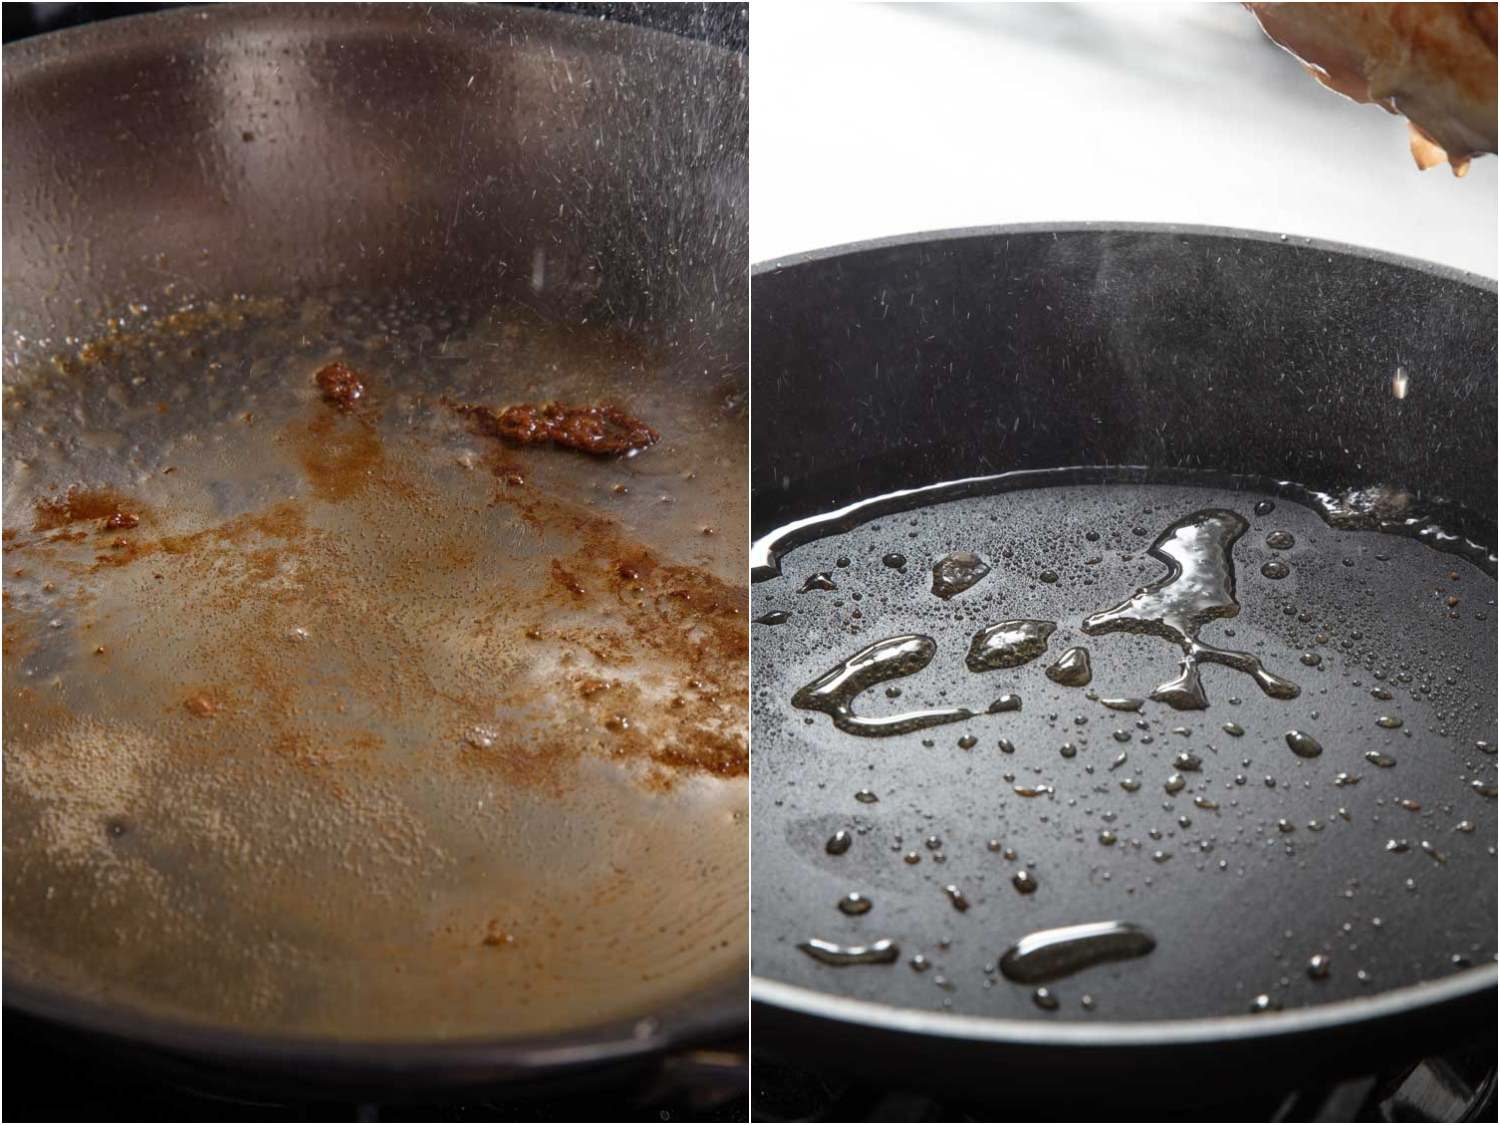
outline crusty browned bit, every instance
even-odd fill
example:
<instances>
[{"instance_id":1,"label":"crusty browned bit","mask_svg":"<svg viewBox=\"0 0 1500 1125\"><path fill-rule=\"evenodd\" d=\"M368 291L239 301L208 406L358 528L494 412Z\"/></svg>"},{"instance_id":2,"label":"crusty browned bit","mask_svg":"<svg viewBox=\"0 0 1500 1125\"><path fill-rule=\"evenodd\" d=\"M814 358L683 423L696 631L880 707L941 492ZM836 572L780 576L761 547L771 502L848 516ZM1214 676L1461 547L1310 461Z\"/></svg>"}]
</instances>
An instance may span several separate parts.
<instances>
[{"instance_id":1,"label":"crusty browned bit","mask_svg":"<svg viewBox=\"0 0 1500 1125\"><path fill-rule=\"evenodd\" d=\"M485 933L482 939L482 944L489 947L509 946L514 944L515 940L514 936L502 926L498 919L491 919L487 924Z\"/></svg>"},{"instance_id":2,"label":"crusty browned bit","mask_svg":"<svg viewBox=\"0 0 1500 1125\"><path fill-rule=\"evenodd\" d=\"M75 484L63 496L38 499L35 503L36 516L33 531L54 530L85 521L100 520L102 529L113 530L132 528L140 523L137 506L116 493L106 489L85 489Z\"/></svg>"},{"instance_id":3,"label":"crusty browned bit","mask_svg":"<svg viewBox=\"0 0 1500 1125\"><path fill-rule=\"evenodd\" d=\"M350 410L364 396L366 389L364 382L359 374L344 363L335 361L319 369L315 375L315 380L322 394L324 401L342 410Z\"/></svg>"},{"instance_id":4,"label":"crusty browned bit","mask_svg":"<svg viewBox=\"0 0 1500 1125\"><path fill-rule=\"evenodd\" d=\"M616 407L551 403L542 405L522 404L499 410L478 404L450 404L454 410L472 419L481 432L517 444L549 443L599 456L633 454L656 443L661 437L654 429Z\"/></svg>"},{"instance_id":5,"label":"crusty browned bit","mask_svg":"<svg viewBox=\"0 0 1500 1125\"><path fill-rule=\"evenodd\" d=\"M205 693L198 693L188 698L184 703L184 707L193 715L204 718L212 717L219 709L217 702L211 697Z\"/></svg>"}]
</instances>

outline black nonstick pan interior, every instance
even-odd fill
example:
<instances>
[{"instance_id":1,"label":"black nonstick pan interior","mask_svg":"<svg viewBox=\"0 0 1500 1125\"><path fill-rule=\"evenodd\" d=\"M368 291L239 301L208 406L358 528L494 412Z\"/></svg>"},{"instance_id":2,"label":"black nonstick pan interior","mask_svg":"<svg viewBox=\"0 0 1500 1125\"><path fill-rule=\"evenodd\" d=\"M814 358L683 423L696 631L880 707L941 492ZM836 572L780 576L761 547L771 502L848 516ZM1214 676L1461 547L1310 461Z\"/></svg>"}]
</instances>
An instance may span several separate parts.
<instances>
[{"instance_id":1,"label":"black nonstick pan interior","mask_svg":"<svg viewBox=\"0 0 1500 1125\"><path fill-rule=\"evenodd\" d=\"M1352 1069L1400 1051L1406 1030L1493 1002L1495 949L1494 294L1492 283L1339 247L1228 232L1130 227L1011 228L894 240L769 265L756 274L753 438L755 829L754 965L758 1038L822 1055L887 1049L894 1065L971 1084L999 1057L1018 1087L1074 1073L1191 1073L1186 1088L1246 1080L1245 1058L1278 1065L1282 1080L1341 1055ZM1177 673L1181 650L1143 627L1100 628L1100 612L1139 601L1173 576L1173 536L1192 523L1224 530L1217 559L1232 592L1200 621L1202 642L1251 653L1296 695L1206 658L1200 669L1206 709L1182 709L1150 696ZM867 646L896 636L928 639L901 674L871 684L852 706L864 718L969 708L975 717L872 738L840 729L799 691ZM1054 975L1005 973L1004 952L1036 931L1114 920L1150 934L1129 956ZM976 672L974 636L1000 621L1054 624L1045 656ZM933 563L962 551L978 553L989 574L947 600L933 594ZM1046 671L1073 646L1091 655L1091 681L1074 686ZM801 948L812 939L863 950L868 963L836 965Z\"/></svg>"}]
</instances>

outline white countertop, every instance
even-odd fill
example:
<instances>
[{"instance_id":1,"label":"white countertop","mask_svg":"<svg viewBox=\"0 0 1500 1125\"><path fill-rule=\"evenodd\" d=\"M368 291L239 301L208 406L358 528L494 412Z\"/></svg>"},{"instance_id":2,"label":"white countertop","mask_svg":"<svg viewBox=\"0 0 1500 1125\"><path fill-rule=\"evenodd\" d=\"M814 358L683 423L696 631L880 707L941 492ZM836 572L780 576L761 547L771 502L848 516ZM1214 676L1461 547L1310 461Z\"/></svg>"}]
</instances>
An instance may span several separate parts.
<instances>
[{"instance_id":1,"label":"white countertop","mask_svg":"<svg viewBox=\"0 0 1500 1125\"><path fill-rule=\"evenodd\" d=\"M751 33L751 261L868 238L923 230L1017 222L1101 220L1210 224L1312 236L1373 247L1497 277L1497 159L1478 158L1462 180L1443 167L1419 173L1408 152L1405 120L1325 91L1261 33L1253 17L1237 4L858 4L808 0L754 5Z\"/></svg>"}]
</instances>

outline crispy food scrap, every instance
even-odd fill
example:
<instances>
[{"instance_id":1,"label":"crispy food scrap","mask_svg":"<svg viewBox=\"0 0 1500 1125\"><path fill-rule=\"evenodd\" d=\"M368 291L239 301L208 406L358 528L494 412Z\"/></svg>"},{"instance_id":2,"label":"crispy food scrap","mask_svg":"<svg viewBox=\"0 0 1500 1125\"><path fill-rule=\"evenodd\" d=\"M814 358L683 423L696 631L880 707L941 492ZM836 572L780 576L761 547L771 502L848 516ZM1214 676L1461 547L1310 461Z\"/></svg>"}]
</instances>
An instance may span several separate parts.
<instances>
[{"instance_id":1,"label":"crispy food scrap","mask_svg":"<svg viewBox=\"0 0 1500 1125\"><path fill-rule=\"evenodd\" d=\"M219 709L217 702L211 697L205 693L198 693L185 700L184 706L191 714L203 718L212 717Z\"/></svg>"},{"instance_id":2,"label":"crispy food scrap","mask_svg":"<svg viewBox=\"0 0 1500 1125\"><path fill-rule=\"evenodd\" d=\"M1472 156L1497 151L1497 35L1496 4L1492 3L1246 3L1270 38L1300 60L1318 82L1355 101L1374 104L1409 119L1413 157L1422 169L1447 160L1456 175L1464 175Z\"/></svg>"},{"instance_id":3,"label":"crispy food scrap","mask_svg":"<svg viewBox=\"0 0 1500 1125\"><path fill-rule=\"evenodd\" d=\"M360 375L342 362L333 362L318 370L315 375L315 380L322 394L324 401L342 410L349 410L365 395L366 387Z\"/></svg>"},{"instance_id":4,"label":"crispy food scrap","mask_svg":"<svg viewBox=\"0 0 1500 1125\"><path fill-rule=\"evenodd\" d=\"M131 502L108 490L87 490L74 485L62 497L46 498L36 500L34 532L54 530L85 521L100 520L102 528L108 530L130 529L139 525L140 518L136 511L127 509Z\"/></svg>"},{"instance_id":5,"label":"crispy food scrap","mask_svg":"<svg viewBox=\"0 0 1500 1125\"><path fill-rule=\"evenodd\" d=\"M649 426L614 406L581 406L550 403L542 405L522 404L500 410L476 404L451 404L455 411L471 418L484 433L517 444L549 443L599 456L634 454L656 443L660 435Z\"/></svg>"},{"instance_id":6,"label":"crispy food scrap","mask_svg":"<svg viewBox=\"0 0 1500 1125\"><path fill-rule=\"evenodd\" d=\"M501 925L498 919L491 919L487 924L485 933L482 939L482 944L490 947L509 946L515 943L515 937Z\"/></svg>"}]
</instances>

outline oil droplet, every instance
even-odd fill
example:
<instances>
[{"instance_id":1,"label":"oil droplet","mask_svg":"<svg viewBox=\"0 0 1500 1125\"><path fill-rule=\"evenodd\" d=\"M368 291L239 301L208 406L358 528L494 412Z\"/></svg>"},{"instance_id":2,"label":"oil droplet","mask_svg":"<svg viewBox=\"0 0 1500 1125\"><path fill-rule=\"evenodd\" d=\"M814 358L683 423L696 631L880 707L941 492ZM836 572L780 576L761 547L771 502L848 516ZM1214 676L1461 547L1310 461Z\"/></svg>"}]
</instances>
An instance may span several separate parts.
<instances>
[{"instance_id":1,"label":"oil droplet","mask_svg":"<svg viewBox=\"0 0 1500 1125\"><path fill-rule=\"evenodd\" d=\"M1059 1008L1059 1000L1045 987L1039 987L1032 994L1033 1003L1040 1009L1053 1012Z\"/></svg>"},{"instance_id":2,"label":"oil droplet","mask_svg":"<svg viewBox=\"0 0 1500 1125\"><path fill-rule=\"evenodd\" d=\"M1389 690L1377 687L1370 691L1370 695L1374 698L1381 701L1390 701L1393 697Z\"/></svg>"},{"instance_id":3,"label":"oil droplet","mask_svg":"<svg viewBox=\"0 0 1500 1125\"><path fill-rule=\"evenodd\" d=\"M1255 515L1260 516L1270 515L1275 509L1275 505L1273 501L1266 499L1256 503L1253 510Z\"/></svg>"},{"instance_id":4,"label":"oil droplet","mask_svg":"<svg viewBox=\"0 0 1500 1125\"><path fill-rule=\"evenodd\" d=\"M946 708L904 713L881 718L863 718L853 713L852 704L856 697L873 686L891 679L912 675L926 667L935 655L937 644L929 637L906 634L875 642L863 648L795 693L791 702L796 708L821 712L828 715L836 728L847 733L868 736L898 735L972 717L973 712L963 708Z\"/></svg>"},{"instance_id":5,"label":"oil droplet","mask_svg":"<svg viewBox=\"0 0 1500 1125\"><path fill-rule=\"evenodd\" d=\"M1132 778L1125 778L1120 781L1120 787L1124 790L1132 793L1137 791L1141 788L1141 783L1138 779Z\"/></svg>"},{"instance_id":6,"label":"oil droplet","mask_svg":"<svg viewBox=\"0 0 1500 1125\"><path fill-rule=\"evenodd\" d=\"M1385 852L1396 854L1402 854L1408 852L1410 848L1409 842L1405 840L1390 839L1385 846Z\"/></svg>"},{"instance_id":7,"label":"oil droplet","mask_svg":"<svg viewBox=\"0 0 1500 1125\"><path fill-rule=\"evenodd\" d=\"M1144 701L1138 698L1121 697L1099 699L1100 703L1107 708L1119 711L1138 712L1143 707Z\"/></svg>"},{"instance_id":8,"label":"oil droplet","mask_svg":"<svg viewBox=\"0 0 1500 1125\"><path fill-rule=\"evenodd\" d=\"M1265 541L1267 547L1276 550L1289 550L1295 545L1295 539L1290 533L1283 530L1275 530L1267 534Z\"/></svg>"},{"instance_id":9,"label":"oil droplet","mask_svg":"<svg viewBox=\"0 0 1500 1125\"><path fill-rule=\"evenodd\" d=\"M1369 751L1364 754L1365 760L1380 768L1389 768L1394 767L1397 763L1396 759L1385 754L1375 751Z\"/></svg>"},{"instance_id":10,"label":"oil droplet","mask_svg":"<svg viewBox=\"0 0 1500 1125\"><path fill-rule=\"evenodd\" d=\"M774 610L753 619L755 623L759 624L772 626L784 624L790 617L790 613L783 610Z\"/></svg>"},{"instance_id":11,"label":"oil droplet","mask_svg":"<svg viewBox=\"0 0 1500 1125\"><path fill-rule=\"evenodd\" d=\"M1058 573L1050 568L1042 570L1038 577L1041 582L1047 584L1055 584L1059 579Z\"/></svg>"},{"instance_id":12,"label":"oil droplet","mask_svg":"<svg viewBox=\"0 0 1500 1125\"><path fill-rule=\"evenodd\" d=\"M1137 925L1119 921L1105 921L1032 932L1005 951L999 962L1001 972L1008 979L1018 983L1028 984L1052 981L1101 963L1137 958L1151 953L1157 945L1152 935Z\"/></svg>"},{"instance_id":13,"label":"oil droplet","mask_svg":"<svg viewBox=\"0 0 1500 1125\"><path fill-rule=\"evenodd\" d=\"M958 743L959 748L966 750L972 749L977 743L977 737L970 735L966 735L959 738Z\"/></svg>"},{"instance_id":14,"label":"oil droplet","mask_svg":"<svg viewBox=\"0 0 1500 1125\"><path fill-rule=\"evenodd\" d=\"M1315 954L1309 960L1307 967L1307 975L1314 980L1324 980L1330 975L1331 959L1325 954Z\"/></svg>"},{"instance_id":15,"label":"oil droplet","mask_svg":"<svg viewBox=\"0 0 1500 1125\"><path fill-rule=\"evenodd\" d=\"M974 634L966 659L967 665L971 671L979 672L1017 667L1034 660L1046 650L1048 639L1055 630L1056 623L1029 619L1001 621Z\"/></svg>"},{"instance_id":16,"label":"oil droplet","mask_svg":"<svg viewBox=\"0 0 1500 1125\"><path fill-rule=\"evenodd\" d=\"M1308 759L1318 757L1322 752L1322 746L1315 738L1303 732L1294 730L1286 732L1285 739L1288 746L1296 756Z\"/></svg>"},{"instance_id":17,"label":"oil droplet","mask_svg":"<svg viewBox=\"0 0 1500 1125\"><path fill-rule=\"evenodd\" d=\"M869 912L873 905L872 901L864 895L857 892L850 892L838 901L838 910L847 915L858 916Z\"/></svg>"},{"instance_id":18,"label":"oil droplet","mask_svg":"<svg viewBox=\"0 0 1500 1125\"><path fill-rule=\"evenodd\" d=\"M1031 798L1054 795L1055 789L1051 786L1035 786L1013 785L1013 791L1019 796L1025 798Z\"/></svg>"},{"instance_id":19,"label":"oil droplet","mask_svg":"<svg viewBox=\"0 0 1500 1125\"><path fill-rule=\"evenodd\" d=\"M1381 715L1376 720L1376 725L1385 729L1400 729L1403 725L1403 721L1400 717L1387 715Z\"/></svg>"},{"instance_id":20,"label":"oil droplet","mask_svg":"<svg viewBox=\"0 0 1500 1125\"><path fill-rule=\"evenodd\" d=\"M1064 686L1073 687L1084 687L1091 681L1091 666L1087 649L1076 646L1067 649L1053 664L1046 668L1045 673L1048 678Z\"/></svg>"},{"instance_id":21,"label":"oil droplet","mask_svg":"<svg viewBox=\"0 0 1500 1125\"><path fill-rule=\"evenodd\" d=\"M1218 803L1207 797L1202 796L1194 797L1194 805L1199 808L1208 811L1216 811L1219 807Z\"/></svg>"},{"instance_id":22,"label":"oil droplet","mask_svg":"<svg viewBox=\"0 0 1500 1125\"><path fill-rule=\"evenodd\" d=\"M932 593L945 601L973 586L990 573L990 567L975 553L968 551L957 551L939 560L932 566Z\"/></svg>"},{"instance_id":23,"label":"oil droplet","mask_svg":"<svg viewBox=\"0 0 1500 1125\"><path fill-rule=\"evenodd\" d=\"M811 575L806 579L800 591L804 593L815 591L837 591L838 587L834 582L830 572L819 572Z\"/></svg>"},{"instance_id":24,"label":"oil droplet","mask_svg":"<svg viewBox=\"0 0 1500 1125\"><path fill-rule=\"evenodd\" d=\"M1016 751L1014 745L1010 740L1002 738L998 740L998 747L1002 753L1012 754Z\"/></svg>"},{"instance_id":25,"label":"oil droplet","mask_svg":"<svg viewBox=\"0 0 1500 1125\"><path fill-rule=\"evenodd\" d=\"M907 562L905 555L895 552L884 554L882 561L886 566L895 569L903 568Z\"/></svg>"},{"instance_id":26,"label":"oil droplet","mask_svg":"<svg viewBox=\"0 0 1500 1125\"><path fill-rule=\"evenodd\" d=\"M917 954L912 957L908 963L912 970L916 972L926 972L931 966L930 962L923 954Z\"/></svg>"},{"instance_id":27,"label":"oil droplet","mask_svg":"<svg viewBox=\"0 0 1500 1125\"><path fill-rule=\"evenodd\" d=\"M896 961L900 955L899 947L890 939L882 939L867 945L844 945L820 939L809 939L798 946L805 954L824 964L835 966L886 964Z\"/></svg>"},{"instance_id":28,"label":"oil droplet","mask_svg":"<svg viewBox=\"0 0 1500 1125\"><path fill-rule=\"evenodd\" d=\"M1167 576L1143 588L1114 608L1091 615L1081 625L1085 634L1098 635L1119 631L1157 636L1179 645L1183 653L1178 676L1153 690L1150 697L1179 709L1203 709L1209 704L1200 682L1199 663L1221 663L1251 676L1266 695L1279 699L1295 698L1301 690L1294 684L1268 672L1254 655L1216 648L1197 639L1202 628L1212 621L1238 615L1240 607L1236 600L1232 548L1248 527L1246 519L1224 508L1194 512L1168 527L1153 544L1148 555L1167 566Z\"/></svg>"},{"instance_id":29,"label":"oil droplet","mask_svg":"<svg viewBox=\"0 0 1500 1125\"><path fill-rule=\"evenodd\" d=\"M1302 653L1299 658L1302 664L1309 667L1316 667L1320 665L1322 661L1321 655L1315 652L1307 651Z\"/></svg>"},{"instance_id":30,"label":"oil droplet","mask_svg":"<svg viewBox=\"0 0 1500 1125\"><path fill-rule=\"evenodd\" d=\"M1261 568L1261 574L1268 579L1277 580L1286 578L1290 573L1290 567L1280 559L1272 559L1263 564Z\"/></svg>"},{"instance_id":31,"label":"oil droplet","mask_svg":"<svg viewBox=\"0 0 1500 1125\"><path fill-rule=\"evenodd\" d=\"M969 908L969 901L956 885L950 884L943 887L944 892L954 909L960 912L966 912Z\"/></svg>"},{"instance_id":32,"label":"oil droplet","mask_svg":"<svg viewBox=\"0 0 1500 1125\"><path fill-rule=\"evenodd\" d=\"M1170 795L1174 795L1182 790L1187 783L1180 773L1174 773L1169 776L1164 785L1165 791Z\"/></svg>"},{"instance_id":33,"label":"oil droplet","mask_svg":"<svg viewBox=\"0 0 1500 1125\"><path fill-rule=\"evenodd\" d=\"M1012 877L1012 884L1017 891L1022 894L1030 894L1035 892L1039 885L1037 880L1026 869L1020 869Z\"/></svg>"},{"instance_id":34,"label":"oil droplet","mask_svg":"<svg viewBox=\"0 0 1500 1125\"><path fill-rule=\"evenodd\" d=\"M845 854L849 849L852 843L852 836L848 831L840 829L830 836L825 845L825 850L827 854L836 856Z\"/></svg>"},{"instance_id":35,"label":"oil droplet","mask_svg":"<svg viewBox=\"0 0 1500 1125\"><path fill-rule=\"evenodd\" d=\"M1279 1001L1275 1000L1266 994L1259 994L1251 1002L1250 1009L1251 1013L1261 1013L1281 1010L1282 1005Z\"/></svg>"},{"instance_id":36,"label":"oil droplet","mask_svg":"<svg viewBox=\"0 0 1500 1125\"><path fill-rule=\"evenodd\" d=\"M1346 787L1358 784L1360 779L1357 775L1350 774L1346 772L1338 772L1333 779L1333 784L1337 787Z\"/></svg>"},{"instance_id":37,"label":"oil droplet","mask_svg":"<svg viewBox=\"0 0 1500 1125\"><path fill-rule=\"evenodd\" d=\"M1225 722L1222 729L1228 734L1234 737L1241 737L1245 733L1244 728L1237 723L1233 722Z\"/></svg>"},{"instance_id":38,"label":"oil droplet","mask_svg":"<svg viewBox=\"0 0 1500 1125\"><path fill-rule=\"evenodd\" d=\"M1100 844L1106 846L1112 846L1116 843L1118 838L1114 831L1106 829L1100 831L1098 838Z\"/></svg>"},{"instance_id":39,"label":"oil droplet","mask_svg":"<svg viewBox=\"0 0 1500 1125\"><path fill-rule=\"evenodd\" d=\"M873 791L867 789L863 789L856 792L854 796L856 801L861 803L870 804L878 802L879 798Z\"/></svg>"},{"instance_id":40,"label":"oil droplet","mask_svg":"<svg viewBox=\"0 0 1500 1125\"><path fill-rule=\"evenodd\" d=\"M1001 713L1021 710L1022 706L1021 696L1007 692L995 699L988 707L988 713Z\"/></svg>"},{"instance_id":41,"label":"oil droplet","mask_svg":"<svg viewBox=\"0 0 1500 1125\"><path fill-rule=\"evenodd\" d=\"M1183 751L1177 754L1173 760L1173 765L1177 770L1185 772L1201 772L1202 759L1193 753Z\"/></svg>"}]
</instances>

